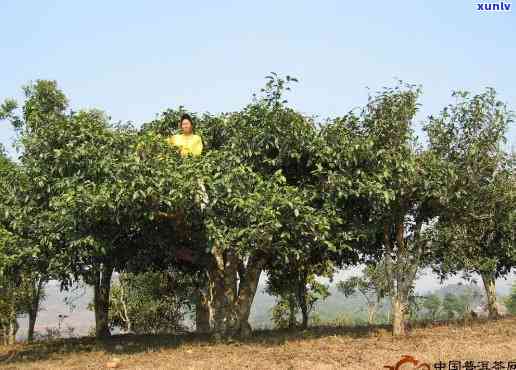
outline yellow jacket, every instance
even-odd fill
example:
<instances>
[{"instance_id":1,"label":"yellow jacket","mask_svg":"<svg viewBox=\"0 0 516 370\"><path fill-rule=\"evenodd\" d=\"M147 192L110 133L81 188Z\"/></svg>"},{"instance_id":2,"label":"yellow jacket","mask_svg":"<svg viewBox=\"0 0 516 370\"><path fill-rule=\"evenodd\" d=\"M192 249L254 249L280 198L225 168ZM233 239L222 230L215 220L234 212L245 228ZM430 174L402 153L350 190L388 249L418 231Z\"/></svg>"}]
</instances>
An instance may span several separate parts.
<instances>
[{"instance_id":1,"label":"yellow jacket","mask_svg":"<svg viewBox=\"0 0 516 370\"><path fill-rule=\"evenodd\" d=\"M198 156L202 153L203 147L202 141L200 136L195 134L187 135L181 134L177 134L170 137L166 139L166 140L169 145L176 146L180 148L180 153L183 157L191 153L194 156Z\"/></svg>"}]
</instances>

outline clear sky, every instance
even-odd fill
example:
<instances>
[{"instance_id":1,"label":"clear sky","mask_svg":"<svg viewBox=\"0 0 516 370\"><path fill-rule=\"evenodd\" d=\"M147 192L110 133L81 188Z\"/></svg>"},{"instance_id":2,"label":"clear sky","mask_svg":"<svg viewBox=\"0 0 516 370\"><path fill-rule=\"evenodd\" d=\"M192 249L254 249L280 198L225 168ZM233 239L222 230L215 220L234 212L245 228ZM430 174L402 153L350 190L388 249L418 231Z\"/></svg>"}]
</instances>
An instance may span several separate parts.
<instances>
[{"instance_id":1,"label":"clear sky","mask_svg":"<svg viewBox=\"0 0 516 370\"><path fill-rule=\"evenodd\" d=\"M501 98L516 110L516 75L514 71L516 56L516 12L479 14L475 2L462 0L349 2L345 1L155 1L56 1L1 0L0 5L0 98L21 96L21 86L34 79L55 79L70 99L73 109L95 107L106 110L114 120L131 120L138 125L151 119L162 110L182 104L194 111L222 112L239 109L249 101L252 94L264 84L264 76L270 71L297 76L301 81L289 97L289 102L303 112L324 117L340 115L367 102L367 86L374 90L393 84L397 78L423 85L422 107L418 121L452 101L450 91L460 88L478 92L487 86L495 87ZM0 125L0 142L9 147L13 134L5 123ZM513 126L510 133L510 142L516 145L516 131Z\"/></svg>"},{"instance_id":2,"label":"clear sky","mask_svg":"<svg viewBox=\"0 0 516 370\"><path fill-rule=\"evenodd\" d=\"M34 79L55 79L68 96L74 109L95 107L105 110L114 120L133 121L138 125L151 119L164 108L184 105L194 111L224 112L241 108L264 83L264 76L273 71L298 77L301 81L289 97L289 102L303 112L324 117L340 115L367 102L367 86L374 90L394 84L397 78L423 85L422 109L418 117L419 122L452 101L450 94L455 88L479 92L486 86L494 87L502 100L516 110L516 12L484 14L478 13L475 1L458 0L408 1L254 1L114 1L0 0L0 98L21 97L21 86ZM8 148L14 133L3 121L0 125L0 142ZM509 142L516 147L516 130L513 123L509 135Z\"/></svg>"}]
</instances>

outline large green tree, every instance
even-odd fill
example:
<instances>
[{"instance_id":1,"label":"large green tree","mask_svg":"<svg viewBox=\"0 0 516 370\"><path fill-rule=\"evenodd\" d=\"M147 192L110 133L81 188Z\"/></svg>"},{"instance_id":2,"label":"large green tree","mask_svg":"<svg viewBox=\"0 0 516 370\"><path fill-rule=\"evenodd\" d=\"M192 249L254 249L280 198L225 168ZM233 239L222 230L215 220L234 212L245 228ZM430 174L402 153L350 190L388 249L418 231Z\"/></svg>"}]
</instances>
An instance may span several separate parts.
<instances>
[{"instance_id":1,"label":"large green tree","mask_svg":"<svg viewBox=\"0 0 516 370\"><path fill-rule=\"evenodd\" d=\"M146 170L140 166L131 145L136 141L136 133L129 127L111 125L105 115L98 111L67 112L67 100L54 81L37 81L24 88L25 99L19 115L14 103L6 102L4 111L20 134L20 143L23 150L20 160L26 179L23 189L26 199L31 207L24 207L31 220L31 234L38 237L38 259L47 263L47 270L65 286L74 280L81 278L93 285L95 294L95 312L97 337L108 336L107 315L110 282L113 269L123 265L131 255L131 243L138 226L147 215L145 202L138 199L148 196L144 192L151 177L145 178L140 174Z\"/></svg>"},{"instance_id":2,"label":"large green tree","mask_svg":"<svg viewBox=\"0 0 516 370\"><path fill-rule=\"evenodd\" d=\"M499 314L497 309L495 280L509 272L516 265L516 194L515 155L504 151L505 136L509 125L513 120L513 115L505 103L498 100L494 89L487 89L482 93L475 95L460 91L453 94L457 101L447 107L437 116L431 117L425 128L429 137L431 150L438 156L450 174L445 188L440 199L443 206L443 212L433 230L433 246L435 258L435 269L444 276L462 271L466 273L478 273L482 278L486 293L490 317L496 318Z\"/></svg>"},{"instance_id":3,"label":"large green tree","mask_svg":"<svg viewBox=\"0 0 516 370\"><path fill-rule=\"evenodd\" d=\"M322 152L320 173L326 174L326 188L329 195L328 200L342 219L345 229L351 236L351 244L361 255L364 261L385 261L385 279L389 282L392 305L393 335L399 335L405 332L405 319L408 313L409 301L418 270L427 263L429 249L424 232L436 214L437 208L436 198L444 180L438 160L431 153L422 149L413 131L413 120L418 108L417 100L420 94L419 87L401 84L393 88L386 88L370 98L368 103L359 115L351 113L328 124L322 131L328 147Z\"/></svg>"},{"instance_id":4,"label":"large green tree","mask_svg":"<svg viewBox=\"0 0 516 370\"><path fill-rule=\"evenodd\" d=\"M277 153L269 154L271 144L284 148L277 141L286 137L290 146L296 145L296 131L291 135L270 135L269 130L282 112L289 112L277 100L259 99L240 112L210 121L214 127L206 127L207 149L202 158L182 158L166 144L159 132L138 132L129 125L113 125L103 113L95 110L74 112L67 111L67 99L53 81L38 81L25 88L25 98L21 115L16 115L16 105L9 103L5 110L14 126L19 130L23 149L21 162L29 179L26 190L30 201L44 211L34 215L37 233L50 270L66 285L77 279L83 279L93 286L97 337L109 336L108 314L111 277L114 270L145 268L146 263L178 264L176 251L188 247L193 251L195 267L206 272L208 302L213 314L211 329L220 335L248 334L249 330L248 317L261 271L276 255L292 253L290 231L297 233L296 240L315 240L322 249L329 238L328 220L306 198L307 193L290 183L282 168L274 164ZM206 209L201 210L197 199L203 182L209 199ZM158 215L184 213L183 222L163 220ZM286 124L297 123L302 129L306 122L298 116L291 114L296 120L282 119ZM216 133L230 132L225 143ZM273 161L268 167L262 167L260 159ZM250 131L254 138L261 137L260 141L249 142Z\"/></svg>"},{"instance_id":5,"label":"large green tree","mask_svg":"<svg viewBox=\"0 0 516 370\"><path fill-rule=\"evenodd\" d=\"M315 126L311 121L285 105L282 96L287 81L272 75L261 95L241 111L216 117L194 115L198 130L203 136L205 151L201 157L184 159L178 171L192 194L200 191L199 181L204 183L209 201L205 210L200 212L194 200L185 209L187 230L196 227L196 221L202 220L198 234L205 236L190 244L199 265L205 267L207 287L203 290L211 313L211 329L219 334L244 335L249 333L248 317L260 275L263 270L277 271L274 266L289 266L288 261L292 259L302 261L311 254L320 262L325 259L329 250L337 248L331 241L330 222L327 213L321 211L314 200L318 197L315 184L311 188L303 185L318 182L317 176L311 175L313 147L317 144ZM170 125L176 126L180 111L167 110L160 118L145 126L155 134L170 134Z\"/></svg>"}]
</instances>

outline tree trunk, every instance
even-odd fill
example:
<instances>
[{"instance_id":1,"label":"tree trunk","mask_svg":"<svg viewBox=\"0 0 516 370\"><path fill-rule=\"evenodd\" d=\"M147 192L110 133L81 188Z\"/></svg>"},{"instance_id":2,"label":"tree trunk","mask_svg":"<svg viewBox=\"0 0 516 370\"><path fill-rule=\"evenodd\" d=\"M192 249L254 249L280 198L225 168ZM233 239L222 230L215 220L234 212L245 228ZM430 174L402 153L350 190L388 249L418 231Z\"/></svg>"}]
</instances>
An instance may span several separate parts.
<instances>
[{"instance_id":1,"label":"tree trunk","mask_svg":"<svg viewBox=\"0 0 516 370\"><path fill-rule=\"evenodd\" d=\"M196 333L209 333L211 330L213 317L212 310L210 303L212 300L210 290L209 288L205 289L207 290L199 289L196 304Z\"/></svg>"},{"instance_id":2,"label":"tree trunk","mask_svg":"<svg viewBox=\"0 0 516 370\"><path fill-rule=\"evenodd\" d=\"M28 339L28 343L32 343L34 339L34 332L37 315L38 314L34 312L34 308L32 306L31 309L29 311L29 319L28 336L27 341Z\"/></svg>"},{"instance_id":3,"label":"tree trunk","mask_svg":"<svg viewBox=\"0 0 516 370\"><path fill-rule=\"evenodd\" d=\"M404 314L403 305L399 296L399 278L397 270L397 266L399 262L397 257L394 261L392 257L393 251L393 243L390 234L390 225L384 223L384 243L386 251L385 256L386 278L391 286L389 293L391 300L390 321L392 321L392 332L394 336L405 335ZM399 227L397 230L396 236L399 237ZM400 249L398 248L398 254Z\"/></svg>"},{"instance_id":4,"label":"tree trunk","mask_svg":"<svg viewBox=\"0 0 516 370\"><path fill-rule=\"evenodd\" d=\"M262 261L255 256L251 256L246 266L230 251L225 252L215 246L212 250L212 259L208 266L208 277L211 290L211 306L213 310L213 326L212 331L216 339L234 336L245 337L249 336L251 332L251 328L248 321L252 304L258 284L259 279L262 269Z\"/></svg>"},{"instance_id":5,"label":"tree trunk","mask_svg":"<svg viewBox=\"0 0 516 370\"><path fill-rule=\"evenodd\" d=\"M289 328L293 329L294 328L295 328L297 324L296 317L296 302L295 297L291 294L289 294L288 302L289 306Z\"/></svg>"},{"instance_id":6,"label":"tree trunk","mask_svg":"<svg viewBox=\"0 0 516 370\"><path fill-rule=\"evenodd\" d=\"M374 324L376 313L377 308L377 304L375 303L371 303L369 304L368 305L368 325L371 326Z\"/></svg>"},{"instance_id":7,"label":"tree trunk","mask_svg":"<svg viewBox=\"0 0 516 370\"><path fill-rule=\"evenodd\" d=\"M226 335L226 308L228 304L224 289L224 260L222 252L218 246L214 246L212 249L212 255L207 267L207 271L209 284L209 288L212 292L210 305L213 309L213 333L216 340L220 339Z\"/></svg>"},{"instance_id":8,"label":"tree trunk","mask_svg":"<svg viewBox=\"0 0 516 370\"><path fill-rule=\"evenodd\" d=\"M384 224L384 242L386 250L385 259L385 265L389 283L392 284L390 288L392 321L392 330L393 336L403 336L407 333L406 320L407 313L409 306L409 297L416 275L423 251L422 249L423 245L419 238L422 222L416 219L416 225L414 229L414 235L409 239L405 239L405 225L402 218L394 224L394 240L391 239L389 225ZM396 251L393 247L393 241L396 246ZM395 260L391 257L395 253Z\"/></svg>"},{"instance_id":9,"label":"tree trunk","mask_svg":"<svg viewBox=\"0 0 516 370\"><path fill-rule=\"evenodd\" d=\"M16 335L19 327L16 318L10 320L9 326L8 339L8 345L14 345L16 342Z\"/></svg>"},{"instance_id":10,"label":"tree trunk","mask_svg":"<svg viewBox=\"0 0 516 370\"><path fill-rule=\"evenodd\" d=\"M308 328L309 313L307 303L307 289L306 287L308 274L304 272L299 274L297 290L297 299L301 312L302 318L301 329L304 330Z\"/></svg>"},{"instance_id":11,"label":"tree trunk","mask_svg":"<svg viewBox=\"0 0 516 370\"><path fill-rule=\"evenodd\" d=\"M211 330L211 323L210 325L211 318L209 305L205 301L204 303L202 298L199 298L199 300L196 304L196 333L209 333Z\"/></svg>"},{"instance_id":12,"label":"tree trunk","mask_svg":"<svg viewBox=\"0 0 516 370\"><path fill-rule=\"evenodd\" d=\"M403 301L397 294L392 299L392 328L394 336L402 336L406 334L405 321L405 309L406 305Z\"/></svg>"},{"instance_id":13,"label":"tree trunk","mask_svg":"<svg viewBox=\"0 0 516 370\"><path fill-rule=\"evenodd\" d=\"M484 286L486 293L487 301L487 305L489 313L489 318L496 319L500 317L499 311L498 310L497 303L496 288L494 275L491 273L481 273L482 278Z\"/></svg>"},{"instance_id":14,"label":"tree trunk","mask_svg":"<svg viewBox=\"0 0 516 370\"><path fill-rule=\"evenodd\" d=\"M3 320L3 330L4 344L8 345L12 345L16 343L16 335L18 328L17 318L16 311L16 301L15 296L16 284L15 280L7 281L7 297L6 301L8 301L7 312Z\"/></svg>"},{"instance_id":15,"label":"tree trunk","mask_svg":"<svg viewBox=\"0 0 516 370\"><path fill-rule=\"evenodd\" d=\"M301 307L302 321L301 325L301 329L306 330L308 327L308 323L309 317L306 305L305 305Z\"/></svg>"},{"instance_id":16,"label":"tree trunk","mask_svg":"<svg viewBox=\"0 0 516 370\"><path fill-rule=\"evenodd\" d=\"M16 314L16 309L14 297L12 297L9 307L8 320L6 327L5 339L4 340L7 345L14 345L16 342L16 334L18 330L18 324Z\"/></svg>"},{"instance_id":17,"label":"tree trunk","mask_svg":"<svg viewBox=\"0 0 516 370\"><path fill-rule=\"evenodd\" d=\"M131 319L128 312L125 290L123 286L123 284L121 281L120 285L122 302L123 312L124 319L126 323L127 332L132 332L132 324Z\"/></svg>"},{"instance_id":18,"label":"tree trunk","mask_svg":"<svg viewBox=\"0 0 516 370\"><path fill-rule=\"evenodd\" d=\"M224 290L226 298L225 318L226 324L226 328L229 336L236 335L239 328L239 319L237 309L238 309L237 304L239 283L238 278L238 259L232 251L226 251L224 254L224 265L223 278Z\"/></svg>"},{"instance_id":19,"label":"tree trunk","mask_svg":"<svg viewBox=\"0 0 516 370\"><path fill-rule=\"evenodd\" d=\"M95 321L96 328L95 332L98 339L105 338L110 336L109 323L109 304L111 281L113 271L113 267L106 263L98 264L98 269L96 272L94 288L94 299Z\"/></svg>"},{"instance_id":20,"label":"tree trunk","mask_svg":"<svg viewBox=\"0 0 516 370\"><path fill-rule=\"evenodd\" d=\"M237 302L238 312L238 325L239 323L238 331L239 331L238 335L242 338L249 337L252 331L249 321L250 312L256 293L263 266L263 261L253 255L249 259L245 273L240 277L238 298Z\"/></svg>"},{"instance_id":21,"label":"tree trunk","mask_svg":"<svg viewBox=\"0 0 516 370\"><path fill-rule=\"evenodd\" d=\"M29 316L28 341L30 343L32 343L34 338L34 330L40 303L41 295L45 279L43 277L39 277L32 283L34 284L32 290L31 305L28 312Z\"/></svg>"}]
</instances>

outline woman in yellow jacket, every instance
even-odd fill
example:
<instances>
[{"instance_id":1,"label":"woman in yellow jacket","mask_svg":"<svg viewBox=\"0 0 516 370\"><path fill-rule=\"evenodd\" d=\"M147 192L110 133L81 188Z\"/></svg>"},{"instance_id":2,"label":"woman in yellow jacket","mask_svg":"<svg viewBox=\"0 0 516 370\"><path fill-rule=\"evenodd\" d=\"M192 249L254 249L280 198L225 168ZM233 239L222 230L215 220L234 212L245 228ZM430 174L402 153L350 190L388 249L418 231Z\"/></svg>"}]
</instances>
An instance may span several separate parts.
<instances>
[{"instance_id":1,"label":"woman in yellow jacket","mask_svg":"<svg viewBox=\"0 0 516 370\"><path fill-rule=\"evenodd\" d=\"M195 156L199 156L202 154L203 146L201 136L194 134L194 125L191 117L187 114L182 114L179 125L181 130L181 134L177 134L166 139L167 143L172 146L178 147L180 155L183 157L190 155ZM196 201L200 206L201 210L205 209L208 202L208 198L205 187L201 180L198 181L201 191L202 197L200 198L196 196ZM190 249L182 248L176 252L176 257L180 260L193 261L193 257ZM175 218L178 223L178 226L185 231L184 218L184 213L180 210L171 218Z\"/></svg>"},{"instance_id":2,"label":"woman in yellow jacket","mask_svg":"<svg viewBox=\"0 0 516 370\"><path fill-rule=\"evenodd\" d=\"M201 137L198 135L194 134L194 128L192 118L187 114L183 114L180 121L180 128L182 132L181 134L176 134L166 140L170 145L179 147L180 154L184 157L190 154L194 156L198 156L201 155L203 148Z\"/></svg>"},{"instance_id":3,"label":"woman in yellow jacket","mask_svg":"<svg viewBox=\"0 0 516 370\"><path fill-rule=\"evenodd\" d=\"M192 119L188 114L183 114L179 123L182 133L174 135L166 139L168 144L179 148L179 152L182 157L186 157L187 155L198 156L202 155L203 146L201 136L194 134L194 127ZM200 203L201 210L205 210L208 200L206 190L201 180L199 180L198 183L201 189L202 199L196 198L197 203Z\"/></svg>"}]
</instances>

